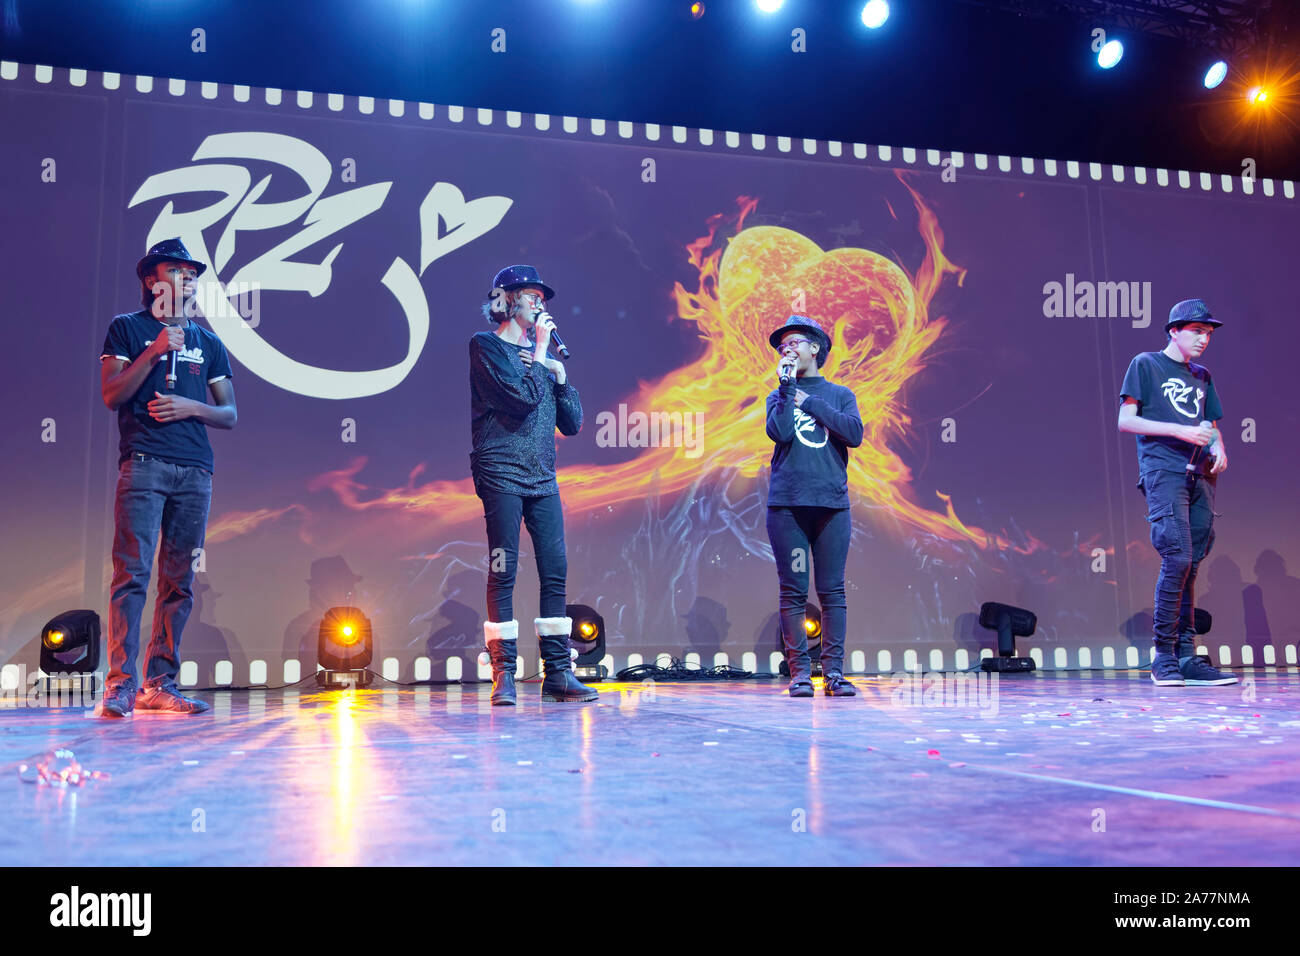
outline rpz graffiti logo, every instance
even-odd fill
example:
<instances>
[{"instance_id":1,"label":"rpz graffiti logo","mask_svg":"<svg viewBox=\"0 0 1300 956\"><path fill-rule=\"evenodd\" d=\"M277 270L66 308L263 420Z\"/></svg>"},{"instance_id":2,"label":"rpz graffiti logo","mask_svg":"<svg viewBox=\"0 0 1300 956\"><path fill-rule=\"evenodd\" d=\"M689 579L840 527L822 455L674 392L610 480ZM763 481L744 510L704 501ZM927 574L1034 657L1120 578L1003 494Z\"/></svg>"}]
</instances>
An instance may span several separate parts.
<instances>
[{"instance_id":1,"label":"rpz graffiti logo","mask_svg":"<svg viewBox=\"0 0 1300 956\"><path fill-rule=\"evenodd\" d=\"M178 235L194 256L211 266L198 280L201 301L218 305L206 317L231 354L256 375L290 392L319 398L340 399L374 395L396 387L412 369L428 337L430 319L428 301L418 278L433 262L492 230L514 202L506 196L487 196L468 201L454 184L437 181L419 206L420 237L419 274L398 254L378 282L396 298L408 327L407 355L394 366L366 371L347 371L314 367L298 361L273 347L239 314L224 293L226 286L304 292L315 298L328 289L345 242L338 241L320 261L305 262L290 258L381 209L393 182L374 183L323 196L332 174L331 161L310 143L288 135L262 132L234 132L208 135L195 151L193 165L148 176L132 197L127 208L152 200L168 198L150 229L144 247ZM233 258L240 233L280 229L297 222L300 229L223 280L220 275ZM276 174L266 175L254 184L248 167L222 160L264 161L286 168L305 184L305 191L287 201L259 202ZM218 194L218 200L201 208L179 213L171 198L189 193ZM230 216L212 252L205 245L203 232Z\"/></svg>"},{"instance_id":2,"label":"rpz graffiti logo","mask_svg":"<svg viewBox=\"0 0 1300 956\"><path fill-rule=\"evenodd\" d=\"M1201 412L1201 402L1205 394L1204 390L1200 388L1195 388L1195 400L1189 404L1189 398L1194 386L1185 385L1180 378L1171 378L1162 384L1161 390L1176 412L1191 419L1199 420Z\"/></svg>"},{"instance_id":3,"label":"rpz graffiti logo","mask_svg":"<svg viewBox=\"0 0 1300 956\"><path fill-rule=\"evenodd\" d=\"M830 435L822 428L820 443L811 440L816 434L820 424L813 418L797 408L794 410L795 432L797 439L806 446L812 448L820 448L825 446Z\"/></svg>"}]
</instances>

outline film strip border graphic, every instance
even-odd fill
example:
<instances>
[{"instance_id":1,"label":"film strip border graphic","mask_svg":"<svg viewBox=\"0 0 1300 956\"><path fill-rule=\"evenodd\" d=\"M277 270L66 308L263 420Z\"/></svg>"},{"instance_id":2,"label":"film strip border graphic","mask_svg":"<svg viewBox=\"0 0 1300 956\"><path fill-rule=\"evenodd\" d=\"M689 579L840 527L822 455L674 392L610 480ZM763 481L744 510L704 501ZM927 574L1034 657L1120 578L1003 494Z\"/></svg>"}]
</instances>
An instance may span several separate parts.
<instances>
[{"instance_id":1,"label":"film strip border graphic","mask_svg":"<svg viewBox=\"0 0 1300 956\"><path fill-rule=\"evenodd\" d=\"M920 643L901 652L882 649L875 651L849 650L847 671L856 675L887 675L902 672L912 673L959 672L978 669L980 661L994 654L986 647L976 656L964 649ZM1061 676L1080 671L1100 671L1109 676L1122 676L1126 671L1143 679L1155 649L1129 645L1073 648L1054 647L1048 655L1043 647L1031 647L1026 655L1034 660L1039 671ZM208 673L200 673L197 662L183 660L178 681L184 687L211 687L251 688L296 684L313 675L314 663L291 658L283 662L281 673L273 674L266 660L254 659L248 663L247 673L237 673L233 661L219 660ZM469 652L448 656L436 669L430 656L418 656L406 663L394 656L381 657L371 669L388 682L432 682L489 681L492 670L480 654ZM1218 666L1238 666L1248 668L1297 668L1297 645L1263 645L1259 652L1250 643L1234 647L1226 644L1198 645L1197 654L1213 655ZM776 673L783 656L775 649L765 656L751 650L734 656L721 651L706 663L696 651L687 653L680 658L691 669L733 665L747 671ZM644 664L666 665L675 655L666 651L656 654L626 653L605 656L601 662L611 676L623 668ZM9 664L0 669L0 689L14 690L20 685L21 670L18 665ZM540 660L520 649L517 675L522 678L541 670Z\"/></svg>"},{"instance_id":2,"label":"film strip border graphic","mask_svg":"<svg viewBox=\"0 0 1300 956\"><path fill-rule=\"evenodd\" d=\"M367 96L319 93L117 73L0 61L0 80L13 82L29 76L35 87L67 85L73 89L119 91L172 99L196 98L209 103L263 104L267 107L330 114L356 114L387 120L428 122L449 129L502 130L658 147L691 145L741 155L771 155L803 159L854 160L889 168L969 169L996 174L1020 174L1064 182L1129 184L1220 194L1296 199L1296 182L1244 173L1239 175L1085 162L866 144L633 122L435 104Z\"/></svg>"}]
</instances>

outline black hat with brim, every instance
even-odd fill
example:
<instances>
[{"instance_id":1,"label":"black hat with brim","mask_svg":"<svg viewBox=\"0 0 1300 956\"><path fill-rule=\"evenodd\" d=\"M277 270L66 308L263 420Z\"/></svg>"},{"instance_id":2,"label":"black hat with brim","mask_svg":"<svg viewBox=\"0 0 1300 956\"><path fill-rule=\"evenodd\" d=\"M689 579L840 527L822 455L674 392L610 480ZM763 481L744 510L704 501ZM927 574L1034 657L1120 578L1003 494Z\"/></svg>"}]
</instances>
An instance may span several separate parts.
<instances>
[{"instance_id":1,"label":"black hat with brim","mask_svg":"<svg viewBox=\"0 0 1300 956\"><path fill-rule=\"evenodd\" d=\"M1171 308L1168 321L1165 326L1166 332L1175 327L1195 323L1203 323L1217 328L1224 324L1219 320L1213 317L1206 303L1200 299L1189 299L1178 302Z\"/></svg>"},{"instance_id":2,"label":"black hat with brim","mask_svg":"<svg viewBox=\"0 0 1300 956\"><path fill-rule=\"evenodd\" d=\"M772 332L769 338L769 342L774 349L779 349L781 340L786 334L796 331L802 331L810 334L822 345L822 354L827 355L831 349L831 340L829 336L814 319L804 316L792 315L787 318L785 323Z\"/></svg>"},{"instance_id":3,"label":"black hat with brim","mask_svg":"<svg viewBox=\"0 0 1300 956\"><path fill-rule=\"evenodd\" d=\"M554 290L542 281L536 268L528 265L514 265L501 270L495 277L493 281L493 288L500 288L508 291L527 286L537 287L543 290L546 300L551 299L555 294Z\"/></svg>"},{"instance_id":4,"label":"black hat with brim","mask_svg":"<svg viewBox=\"0 0 1300 956\"><path fill-rule=\"evenodd\" d=\"M194 267L198 275L202 275L206 270L207 266L193 258L179 238L170 238L155 244L137 264L136 271L138 277L142 282L155 265L161 262L175 261Z\"/></svg>"}]
</instances>

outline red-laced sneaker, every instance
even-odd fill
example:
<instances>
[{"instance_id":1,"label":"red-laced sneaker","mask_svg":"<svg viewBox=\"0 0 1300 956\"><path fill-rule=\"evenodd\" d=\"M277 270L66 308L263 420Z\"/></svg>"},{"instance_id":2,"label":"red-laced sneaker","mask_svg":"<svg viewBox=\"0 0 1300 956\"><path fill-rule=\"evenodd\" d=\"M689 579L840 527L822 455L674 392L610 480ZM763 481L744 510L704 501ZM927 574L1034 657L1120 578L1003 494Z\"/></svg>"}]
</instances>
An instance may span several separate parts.
<instances>
[{"instance_id":1,"label":"red-laced sneaker","mask_svg":"<svg viewBox=\"0 0 1300 956\"><path fill-rule=\"evenodd\" d=\"M136 698L135 707L136 711L188 715L203 713L209 709L209 705L204 701L183 696L172 686L162 685L151 689L147 688L143 689Z\"/></svg>"}]
</instances>

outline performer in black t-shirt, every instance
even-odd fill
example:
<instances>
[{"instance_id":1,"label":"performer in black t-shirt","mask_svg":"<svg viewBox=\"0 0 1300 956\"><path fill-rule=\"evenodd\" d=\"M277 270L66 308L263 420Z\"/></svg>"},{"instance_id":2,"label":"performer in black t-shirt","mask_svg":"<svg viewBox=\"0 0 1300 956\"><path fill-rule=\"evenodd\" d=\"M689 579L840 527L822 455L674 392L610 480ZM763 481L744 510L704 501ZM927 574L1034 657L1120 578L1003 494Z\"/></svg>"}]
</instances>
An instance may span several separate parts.
<instances>
[{"instance_id":1,"label":"performer in black t-shirt","mask_svg":"<svg viewBox=\"0 0 1300 956\"><path fill-rule=\"evenodd\" d=\"M780 385L766 397L766 431L775 444L771 465L767 525L779 578L779 604L783 649L790 673L789 696L813 697L806 627L806 608L809 585L809 563L813 564L822 617L822 666L826 696L855 696L854 686L842 676L847 617L844 576L852 529L847 481L848 448L860 446L864 430L853 391L822 378L820 371L831 349L831 339L814 319L792 314L768 339L780 355L777 372Z\"/></svg>"},{"instance_id":2,"label":"performer in black t-shirt","mask_svg":"<svg viewBox=\"0 0 1300 956\"><path fill-rule=\"evenodd\" d=\"M97 712L102 717L125 717L135 709L190 714L208 710L206 702L181 695L176 687L182 633L193 606L194 559L204 543L212 485L213 457L206 428L234 428L237 417L229 360L219 337L189 319L195 281L207 266L193 259L179 238L158 242L136 265L145 308L113 318L101 353L101 390L104 403L118 414L120 453L114 515L113 574L108 634L109 668L104 698ZM136 678L140 620L146 598L155 546L158 550L158 593L143 685ZM205 402L210 390L216 404Z\"/></svg>"},{"instance_id":3,"label":"performer in black t-shirt","mask_svg":"<svg viewBox=\"0 0 1300 956\"><path fill-rule=\"evenodd\" d=\"M1203 354L1215 329L1221 325L1201 299L1179 301L1171 310L1165 329L1169 338L1164 350L1141 353L1131 361L1122 385L1118 430L1138 435L1139 486L1146 498L1152 543L1162 559L1154 597L1154 654L1150 678L1159 686L1236 684L1237 679L1216 669L1208 657L1195 655L1194 588L1198 568L1214 542L1213 511L1217 477L1227 468L1227 456L1217 422L1223 414L1216 388L1207 369L1193 361Z\"/></svg>"},{"instance_id":4,"label":"performer in black t-shirt","mask_svg":"<svg viewBox=\"0 0 1300 956\"><path fill-rule=\"evenodd\" d=\"M573 620L565 614L566 557L562 511L555 471L555 430L572 437L581 429L582 411L577 390L568 381L565 365L546 355L554 324L544 305L554 294L531 265L515 265L499 271L482 311L494 330L476 333L469 343L472 434L471 471L476 492L483 502L489 553L485 640L493 672L492 705L514 705L518 622L513 616L512 594L516 575L520 521L527 526L533 543L540 584L540 615L534 621L544 673L541 694L543 702L589 701L599 697L596 691L580 683L572 673L569 639Z\"/></svg>"}]
</instances>

